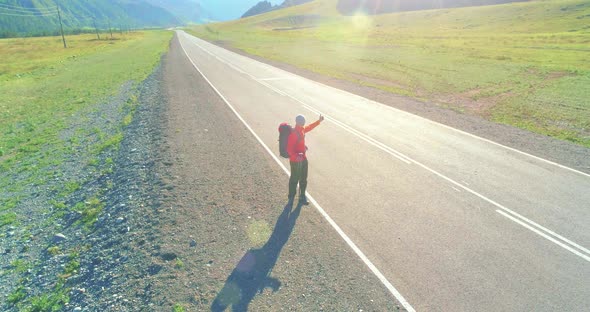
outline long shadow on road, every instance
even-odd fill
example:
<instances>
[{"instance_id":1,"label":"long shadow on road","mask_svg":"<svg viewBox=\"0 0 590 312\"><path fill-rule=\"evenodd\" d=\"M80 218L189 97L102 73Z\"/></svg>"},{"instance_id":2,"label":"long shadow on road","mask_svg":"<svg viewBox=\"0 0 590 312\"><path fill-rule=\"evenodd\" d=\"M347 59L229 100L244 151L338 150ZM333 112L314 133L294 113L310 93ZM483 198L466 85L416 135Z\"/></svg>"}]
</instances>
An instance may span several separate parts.
<instances>
[{"instance_id":1,"label":"long shadow on road","mask_svg":"<svg viewBox=\"0 0 590 312\"><path fill-rule=\"evenodd\" d=\"M224 286L211 305L211 311L224 311L227 307L232 306L232 311L247 311L250 303L257 293L261 293L267 287L276 292L282 283L279 280L270 276L283 247L288 240L292 232L301 210L301 204L297 205L294 210L292 204L287 204L276 222L273 232L265 245L260 248L254 249L250 249L241 259L226 281Z\"/></svg>"}]
</instances>

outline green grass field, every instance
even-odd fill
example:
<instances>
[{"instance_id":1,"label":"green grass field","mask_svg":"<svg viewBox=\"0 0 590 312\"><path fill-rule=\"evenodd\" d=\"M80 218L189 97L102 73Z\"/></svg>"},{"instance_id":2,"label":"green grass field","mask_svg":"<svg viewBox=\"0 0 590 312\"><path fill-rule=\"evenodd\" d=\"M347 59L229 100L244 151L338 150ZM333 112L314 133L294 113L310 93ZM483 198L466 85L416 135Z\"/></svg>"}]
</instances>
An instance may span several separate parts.
<instances>
[{"instance_id":1,"label":"green grass field","mask_svg":"<svg viewBox=\"0 0 590 312\"><path fill-rule=\"evenodd\" d=\"M536 1L492 6L406 12L373 16L340 16L336 10L336 0L317 0L310 3L236 21L192 27L189 32L207 40L223 42L248 53L287 63L319 73L388 91L394 93L427 100L452 109L567 140L590 147L590 61L590 2L579 0Z\"/></svg>"},{"instance_id":2,"label":"green grass field","mask_svg":"<svg viewBox=\"0 0 590 312\"><path fill-rule=\"evenodd\" d=\"M139 82L145 79L159 61L159 57L167 47L167 42L172 34L163 32L146 32L126 35L114 40L96 40L94 35L68 36L69 49L63 49L60 37L15 39L0 40L0 57L3 61L0 67L0 116L0 165L5 169L22 156L38 151L42 145L57 140L56 133L65 126L64 120L80 109L116 93L124 82L131 81Z\"/></svg>"},{"instance_id":3,"label":"green grass field","mask_svg":"<svg viewBox=\"0 0 590 312\"><path fill-rule=\"evenodd\" d=\"M16 220L13 210L22 198L21 191L28 185L43 185L48 177L43 169L59 166L63 160L62 155L73 152L65 146L73 142L65 142L58 134L65 129L72 126L72 116L118 93L122 85L129 82L139 83L151 73L155 65L159 63L161 54L166 51L171 32L155 32L130 33L113 40L95 40L93 35L68 36L69 49L64 49L59 37L14 39L0 40L0 57L3 61L0 68L0 187L3 191L0 195L0 218L3 226ZM101 137L96 144L98 150L114 139ZM27 173L26 178L14 181L10 173L15 174ZM72 141L83 140L86 133L78 133L72 137Z\"/></svg>"},{"instance_id":4,"label":"green grass field","mask_svg":"<svg viewBox=\"0 0 590 312\"><path fill-rule=\"evenodd\" d=\"M11 171L15 173L29 172L27 180L13 181L9 174L1 174L0 179L0 187L6 192L0 193L0 218L14 220L3 215L16 205L21 197L16 195L28 184L42 185L48 177L41 174L43 168L60 165L62 160L58 155L70 152L66 150L66 143L57 134L69 126L73 115L117 93L123 84L129 81L140 82L148 76L159 61L162 53L167 50L168 42L171 36L171 32L146 32L128 34L113 40L96 40L93 35L67 36L69 48L64 49L60 37L13 39L0 40L0 57L3 61L0 68L0 173Z\"/></svg>"},{"instance_id":5,"label":"green grass field","mask_svg":"<svg viewBox=\"0 0 590 312\"><path fill-rule=\"evenodd\" d=\"M75 246L68 250L62 250L54 246L44 246L47 242L39 239L32 241L31 229L42 229L54 233L60 230L63 217L74 212L80 215L80 220L71 225L81 230L91 231L104 206L101 196L109 186L108 182L89 188L87 184L96 185L96 181L114 172L113 156L124 136L124 128L130 124L137 104L137 86L151 74L159 62L162 54L166 52L173 33L159 30L118 35L112 40L96 40L94 35L67 36L68 48L64 50L60 37L13 39L0 39L0 162L0 239L19 241L25 246L22 251L0 260L0 266L7 269L1 272L0 277L15 289L8 297L7 304L21 311L58 311L70 300L67 280L79 267L78 257L73 257L62 273L54 277L53 286L42 290L29 290L25 270L47 264L40 262L46 254L76 253L83 247ZM6 234L5 227L11 227L13 234Z\"/></svg>"}]
</instances>

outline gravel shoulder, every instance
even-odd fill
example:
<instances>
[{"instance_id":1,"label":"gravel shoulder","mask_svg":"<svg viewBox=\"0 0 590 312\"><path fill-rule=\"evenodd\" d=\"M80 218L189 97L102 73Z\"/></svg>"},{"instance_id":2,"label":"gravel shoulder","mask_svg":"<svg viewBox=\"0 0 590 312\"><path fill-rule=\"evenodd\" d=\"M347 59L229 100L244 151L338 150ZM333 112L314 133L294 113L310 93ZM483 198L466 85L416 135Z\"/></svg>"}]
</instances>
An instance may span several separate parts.
<instances>
[{"instance_id":1,"label":"gravel shoulder","mask_svg":"<svg viewBox=\"0 0 590 312\"><path fill-rule=\"evenodd\" d=\"M397 95L378 89L323 75L285 63L264 58L233 47L226 41L208 41L214 44L234 52L323 84L343 90L366 98L428 119L504 145L560 164L590 174L590 149L570 142L531 132L511 126L492 122L475 115L460 112L436 105L430 102Z\"/></svg>"},{"instance_id":2,"label":"gravel shoulder","mask_svg":"<svg viewBox=\"0 0 590 312\"><path fill-rule=\"evenodd\" d=\"M71 126L60 134L60 139L68 142L66 152L50 151L60 161L58 166L40 170L37 174L52 177L42 185L31 185L24 191L33 194L17 206L19 213L26 216L19 224L2 228L0 234L0 295L4 300L0 307L1 311L142 311L150 303L149 276L153 274L153 265L145 260L152 251L150 244L144 244L156 234L158 221L157 212L160 185L154 167L158 162L160 130L160 110L165 107L158 88L162 70L160 66L138 87L129 82L122 86L118 94L72 116ZM70 181L78 181L69 193L60 194L56 189ZM109 144L101 153L96 153L97 145L107 146L100 142L99 132ZM23 173L9 173L15 180L24 179ZM93 221L96 213L96 222L84 222L90 213Z\"/></svg>"},{"instance_id":3,"label":"gravel shoulder","mask_svg":"<svg viewBox=\"0 0 590 312\"><path fill-rule=\"evenodd\" d=\"M52 175L49 185L33 185L22 191L36 194L17 208L28 216L21 224L2 227L0 233L0 294L2 311L170 311L182 308L186 311L222 310L226 306L236 311L319 310L348 311L397 311L398 307L393 297L313 207L287 206L286 195L288 178L192 66L174 39L161 63L147 79L136 87L129 83L121 87L120 93L72 117L72 125L62 133L60 139L69 142L59 166L43 174ZM72 181L81 181L64 196L55 193L56 186ZM110 144L97 154L94 147L101 142L98 133ZM18 179L25 179L28 171L3 173ZM91 213L93 222L85 225L85 213ZM313 184L313 160L309 182Z\"/></svg>"},{"instance_id":4,"label":"gravel shoulder","mask_svg":"<svg viewBox=\"0 0 590 312\"><path fill-rule=\"evenodd\" d=\"M398 307L393 297L312 206L287 206L286 194L288 178L188 61L175 38L163 63L163 84L168 100L164 125L164 156L161 176L164 184L171 186L163 189L158 244L161 249L150 258L161 270L153 276L154 304L164 310L179 305L190 311L201 310L220 311L229 306L234 310L271 311L285 310L312 311L326 310L335 311L396 311ZM310 183L313 183L313 160L310 161Z\"/></svg>"}]
</instances>

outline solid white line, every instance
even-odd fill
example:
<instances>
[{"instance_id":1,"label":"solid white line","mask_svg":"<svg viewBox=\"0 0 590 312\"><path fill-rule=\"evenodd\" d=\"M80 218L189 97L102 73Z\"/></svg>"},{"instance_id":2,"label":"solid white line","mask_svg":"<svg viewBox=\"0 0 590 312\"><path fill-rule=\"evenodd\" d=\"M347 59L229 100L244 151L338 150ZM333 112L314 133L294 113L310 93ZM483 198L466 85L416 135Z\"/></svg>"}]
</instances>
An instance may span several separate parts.
<instances>
[{"instance_id":1,"label":"solid white line","mask_svg":"<svg viewBox=\"0 0 590 312\"><path fill-rule=\"evenodd\" d=\"M326 120L330 121L352 134L367 142L368 143L406 163L407 164L413 163L406 157L402 154L387 146L352 128L340 122L329 116L322 113L307 105L295 98L289 95L286 95L292 98L299 102L303 103L303 107L317 114L320 114L324 116Z\"/></svg>"},{"instance_id":2,"label":"solid white line","mask_svg":"<svg viewBox=\"0 0 590 312\"><path fill-rule=\"evenodd\" d=\"M397 158L407 164L411 164L411 160L403 154L384 144L375 140L368 136L338 121L326 116L326 118L347 131L371 144ZM277 93L283 96L286 96L301 104L309 110L316 112L316 111L305 103L297 98L290 95L274 87L269 84L262 81L262 79L257 79L252 75L243 71L236 66L221 57L215 55L192 40L191 42L203 51L241 73L242 73L250 77L255 81Z\"/></svg>"},{"instance_id":3,"label":"solid white line","mask_svg":"<svg viewBox=\"0 0 590 312\"><path fill-rule=\"evenodd\" d=\"M231 63L226 61L220 57L207 50L204 49L195 42L193 42L198 48L202 50L208 54L212 57L227 65L233 69L256 80L256 78L252 75L251 74L246 72L240 68Z\"/></svg>"},{"instance_id":4,"label":"solid white line","mask_svg":"<svg viewBox=\"0 0 590 312\"><path fill-rule=\"evenodd\" d=\"M369 268L378 278L394 296L400 303L408 312L415 312L414 308L410 305L402 295L385 277L379 270L365 255L333 220L323 209L311 195L309 195L309 191L305 193L311 203L313 203L320 213L325 218L347 243L353 250Z\"/></svg>"},{"instance_id":5,"label":"solid white line","mask_svg":"<svg viewBox=\"0 0 590 312\"><path fill-rule=\"evenodd\" d=\"M547 239L569 251L577 255L587 261L590 262L590 257L584 254L583 254L567 245L564 244L560 242L540 231L535 228L534 228L518 219L515 218L500 210L496 210L496 212L517 223L530 230Z\"/></svg>"},{"instance_id":6,"label":"solid white line","mask_svg":"<svg viewBox=\"0 0 590 312\"><path fill-rule=\"evenodd\" d=\"M320 86L332 89L341 93L380 105L382 105L389 109L393 110L397 112L413 116L426 121L469 136L507 149L533 158L559 167L585 176L590 177L590 174L554 162L504 145L455 128L446 125L426 118L421 116L404 111L360 96L356 94L327 85L301 76L299 76L285 70L278 68L248 57L243 56L234 52L230 51L209 43L201 39L198 39L218 49L221 49L239 57L243 57L267 68L273 70L278 71L284 74L294 77L293 79L303 79Z\"/></svg>"},{"instance_id":7,"label":"solid white line","mask_svg":"<svg viewBox=\"0 0 590 312\"><path fill-rule=\"evenodd\" d=\"M249 73L248 73L244 71L238 67L228 62L227 62L220 57L212 54L208 51L206 52L209 53L209 54L232 68L237 71L252 78L253 79L255 79L255 77Z\"/></svg>"},{"instance_id":8,"label":"solid white line","mask_svg":"<svg viewBox=\"0 0 590 312\"><path fill-rule=\"evenodd\" d=\"M426 170L452 183L495 206L505 211L535 227L557 238L586 253L590 254L590 251L582 246L546 228L523 216L509 209L498 203L475 191L434 170L423 164L407 156L355 129L335 119L328 116L324 116L329 120L351 133L384 151L409 164L412 162L420 166ZM321 112L293 96L287 94L285 95L300 103L307 109L318 114L322 114ZM202 50L211 55L214 55L199 45L199 44L192 42ZM233 67L228 61L218 58L221 61ZM405 113L407 112L401 111L399 111Z\"/></svg>"},{"instance_id":9,"label":"solid white line","mask_svg":"<svg viewBox=\"0 0 590 312\"><path fill-rule=\"evenodd\" d=\"M320 213L361 259L378 278L408 312L416 312L413 308L389 281L385 277L379 270L341 229L308 192L306 192L306 195ZM229 102L209 80L190 57L179 39L179 43L185 54L194 67L203 77L213 89L228 106L264 148L279 165L288 176L290 174L288 169L284 165L245 121Z\"/></svg>"},{"instance_id":10,"label":"solid white line","mask_svg":"<svg viewBox=\"0 0 590 312\"><path fill-rule=\"evenodd\" d=\"M288 80L293 78L283 77L278 77L276 78L260 78L257 80L266 81L283 80Z\"/></svg>"},{"instance_id":11,"label":"solid white line","mask_svg":"<svg viewBox=\"0 0 590 312\"><path fill-rule=\"evenodd\" d=\"M394 110L398 112L403 112L420 118L443 127L483 141L492 144L512 151L523 155L531 157L535 159L561 168L579 174L580 174L590 178L590 174L577 170L543 158L533 155L499 143L493 141L452 127L444 124L433 121L423 117L406 112L378 102L374 102L379 104L384 105L390 109Z\"/></svg>"},{"instance_id":12,"label":"solid white line","mask_svg":"<svg viewBox=\"0 0 590 312\"><path fill-rule=\"evenodd\" d=\"M259 80L258 82L263 85L279 94L283 96L288 96L285 93L276 88L275 88L272 86L264 82Z\"/></svg>"},{"instance_id":13,"label":"solid white line","mask_svg":"<svg viewBox=\"0 0 590 312\"><path fill-rule=\"evenodd\" d=\"M265 82L264 81L270 79L259 79L254 76L244 71L235 65L223 59L223 58L213 54L209 51L205 49L195 42L191 42L200 49L216 59L237 71L245 75L250 77L250 78L266 87L279 94L283 96L288 96L287 94ZM281 78L276 78L279 79Z\"/></svg>"},{"instance_id":14,"label":"solid white line","mask_svg":"<svg viewBox=\"0 0 590 312\"><path fill-rule=\"evenodd\" d=\"M348 126L337 121L332 119L332 121L342 128L366 141L371 144L381 149L404 162L407 164L411 164L411 161L401 153L367 136ZM252 75L243 71L236 66L221 57L215 55L195 42L191 42L205 52L225 64L239 72L248 76L259 83L277 93L283 96L286 96L300 103L306 108L313 111L313 109L308 106L300 100L276 88L265 82L261 79L257 79ZM327 119L331 119L328 116Z\"/></svg>"},{"instance_id":15,"label":"solid white line","mask_svg":"<svg viewBox=\"0 0 590 312\"><path fill-rule=\"evenodd\" d=\"M415 160L410 157L398 152L399 154L415 164L445 180L457 186L503 210L509 213L527 223L557 238L586 253L590 254L590 251L582 246L548 229L525 217L477 192L463 185L427 166ZM360 135L364 136L377 143L376 144L370 143L387 152L388 146L378 141L359 131L352 129ZM321 112L298 100L299 102L303 103L303 106L314 112L323 115ZM333 118L325 116L327 119L338 124L351 128L343 123Z\"/></svg>"}]
</instances>

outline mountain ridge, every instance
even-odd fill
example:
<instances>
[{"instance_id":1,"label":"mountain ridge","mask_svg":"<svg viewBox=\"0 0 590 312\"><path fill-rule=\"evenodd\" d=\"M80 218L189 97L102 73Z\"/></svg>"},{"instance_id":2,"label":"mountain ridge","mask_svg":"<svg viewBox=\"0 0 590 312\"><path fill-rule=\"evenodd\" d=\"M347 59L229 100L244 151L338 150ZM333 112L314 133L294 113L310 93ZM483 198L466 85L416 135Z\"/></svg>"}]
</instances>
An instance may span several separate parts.
<instances>
[{"instance_id":1,"label":"mountain ridge","mask_svg":"<svg viewBox=\"0 0 590 312\"><path fill-rule=\"evenodd\" d=\"M313 1L314 0L285 0L282 4L278 5L272 5L269 1L265 0L259 2L252 7L240 17L243 18L260 14L266 13L271 11L289 7L302 4Z\"/></svg>"},{"instance_id":2,"label":"mountain ridge","mask_svg":"<svg viewBox=\"0 0 590 312\"><path fill-rule=\"evenodd\" d=\"M66 33L75 33L93 30L95 26L100 29L107 29L111 27L117 29L156 27L170 27L184 25L190 23L203 23L209 19L209 13L195 0L177 0L173 1L157 0L64 0L57 2L60 7L63 26ZM56 35L59 31L59 20L56 11L56 3L52 0L0 0L0 37Z\"/></svg>"}]
</instances>

